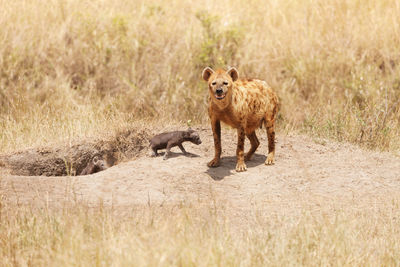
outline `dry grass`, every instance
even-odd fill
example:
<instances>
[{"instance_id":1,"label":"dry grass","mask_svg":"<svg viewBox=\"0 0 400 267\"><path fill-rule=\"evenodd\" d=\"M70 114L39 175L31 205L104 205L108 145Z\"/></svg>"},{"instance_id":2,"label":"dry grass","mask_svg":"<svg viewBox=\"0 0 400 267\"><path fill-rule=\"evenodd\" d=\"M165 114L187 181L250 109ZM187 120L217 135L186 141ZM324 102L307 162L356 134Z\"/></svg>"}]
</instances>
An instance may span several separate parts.
<instances>
[{"instance_id":1,"label":"dry grass","mask_svg":"<svg viewBox=\"0 0 400 267\"><path fill-rule=\"evenodd\" d=\"M399 148L400 115L399 110L400 88L399 72L400 28L400 3L395 0L374 1L340 0L319 1L315 0L275 1L248 1L245 6L242 1L186 1L178 0L165 2L153 1L71 1L53 0L49 1L27 0L9 1L1 0L0 23L0 151L8 151L27 146L93 135L118 128L140 118L184 121L191 119L199 124L206 121L205 103L206 88L200 77L201 68L208 65L217 66L236 65L242 75L265 79L275 88L281 99L282 107L279 125L284 131L301 130L315 135L358 143L373 148L395 150Z\"/></svg>"},{"instance_id":2,"label":"dry grass","mask_svg":"<svg viewBox=\"0 0 400 267\"><path fill-rule=\"evenodd\" d=\"M230 1L126 1L0 0L0 152L115 132L127 127L139 127L144 123L177 123L190 119L196 123L207 122L205 99L208 91L199 76L204 67L236 66L243 76L265 79L276 89L282 104L279 120L280 132L300 131L317 136L353 142L374 149L394 151L400 149L400 77L400 2L395 0L298 0L288 1L270 0ZM271 215L260 212L247 219L248 223L239 228L223 209L183 207L135 209L125 217L105 208L90 209L79 205L56 212L19 207L15 209L0 202L0 264L6 266L64 266L177 265L184 266L325 265L400 266L399 203L387 201L385 205L362 210L330 207L327 214L311 212L305 207L300 215Z\"/></svg>"},{"instance_id":3,"label":"dry grass","mask_svg":"<svg viewBox=\"0 0 400 267\"><path fill-rule=\"evenodd\" d=\"M123 215L109 208L102 207L89 209L83 205L78 205L55 212L46 210L36 211L22 207L9 209L4 204L1 211L0 238L0 255L2 266L188 266L398 266L400 262L400 216L398 202L361 209L351 208L325 207L324 211L313 212L305 206L303 211L278 214L259 211L238 222L237 215L231 216L220 206L185 205L159 208L149 207L125 208Z\"/></svg>"}]
</instances>

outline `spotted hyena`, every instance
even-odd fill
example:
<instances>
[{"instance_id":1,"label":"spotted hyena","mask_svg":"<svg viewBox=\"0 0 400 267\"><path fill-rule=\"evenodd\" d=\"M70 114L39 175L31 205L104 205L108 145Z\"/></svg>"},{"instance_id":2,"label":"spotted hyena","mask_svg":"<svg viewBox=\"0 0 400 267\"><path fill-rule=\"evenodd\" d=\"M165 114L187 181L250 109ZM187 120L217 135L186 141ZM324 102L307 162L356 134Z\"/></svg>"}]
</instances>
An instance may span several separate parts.
<instances>
[{"instance_id":1,"label":"spotted hyena","mask_svg":"<svg viewBox=\"0 0 400 267\"><path fill-rule=\"evenodd\" d=\"M108 167L105 161L97 156L95 156L87 165L82 171L80 174L81 175L87 175L96 173L104 170Z\"/></svg>"},{"instance_id":2,"label":"spotted hyena","mask_svg":"<svg viewBox=\"0 0 400 267\"><path fill-rule=\"evenodd\" d=\"M177 146L180 148L184 155L188 154L184 148L182 142L189 141L197 145L202 144L199 134L195 131L190 128L186 131L178 131L162 133L155 136L150 140L150 147L152 151L151 157L158 156L158 150L167 148L164 156L164 160L168 159L170 153L170 149L175 146Z\"/></svg>"},{"instance_id":3,"label":"spotted hyena","mask_svg":"<svg viewBox=\"0 0 400 267\"><path fill-rule=\"evenodd\" d=\"M238 137L237 152L236 150L237 159L236 172L246 171L245 161L249 160L259 146L259 141L256 135L255 130L264 124L267 131L268 141L268 155L265 164L270 165L274 163L275 145L275 132L274 128L278 105L278 99L275 93L268 85L265 81L254 79L239 79L238 71L234 68L231 68L227 71L220 69L215 71L209 67L203 70L202 75L203 79L208 82L209 91L208 106L208 110L213 133L215 150L215 156L208 164L209 167L216 167L220 165L221 147L221 121L237 129ZM251 146L250 150L244 155L244 145L245 135L250 140Z\"/></svg>"}]
</instances>

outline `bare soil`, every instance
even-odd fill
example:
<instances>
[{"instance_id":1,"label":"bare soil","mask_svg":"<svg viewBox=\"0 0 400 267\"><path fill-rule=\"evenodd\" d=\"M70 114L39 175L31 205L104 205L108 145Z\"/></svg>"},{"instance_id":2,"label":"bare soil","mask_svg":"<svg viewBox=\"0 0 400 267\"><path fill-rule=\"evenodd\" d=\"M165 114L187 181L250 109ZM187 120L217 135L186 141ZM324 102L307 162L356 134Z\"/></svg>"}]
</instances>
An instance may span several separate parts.
<instances>
[{"instance_id":1,"label":"bare soil","mask_svg":"<svg viewBox=\"0 0 400 267\"><path fill-rule=\"evenodd\" d=\"M128 158L130 159L139 155L147 147L149 135L148 131L131 129L116 133L116 134L103 140L86 140L73 144L68 144L52 147L44 147L34 148L3 155L0 155L0 167L6 168L11 175L35 176L64 176L80 174L82 171L95 156L104 160L109 167L115 165Z\"/></svg>"},{"instance_id":2,"label":"bare soil","mask_svg":"<svg viewBox=\"0 0 400 267\"><path fill-rule=\"evenodd\" d=\"M271 166L264 165L267 151L267 143L265 131L261 129L258 133L261 144L252 160L247 163L248 171L240 173L235 172L236 133L232 130L222 129L222 145L223 149L221 166L216 168L207 168L207 162L212 159L214 152L211 129L206 128L197 128L204 143L198 146L187 142L183 145L192 156L184 156L178 148L173 148L171 157L167 160L163 160L162 156L153 158L144 153L132 160L114 166L102 172L85 176L65 176L59 177L2 175L0 190L4 201L21 205L34 203L57 207L69 202L83 202L94 206L100 204L122 207L140 205L174 205L184 203L208 203L217 201L233 208L233 215L240 210L251 210L254 206L277 210L293 211L307 203L317 208L333 202L367 208L372 205L379 205L380 202L398 198L400 194L400 161L398 157L389 153L373 152L365 150L353 145L325 140L313 140L309 137L296 135L278 135L276 149L276 164ZM246 139L245 150L250 147Z\"/></svg>"}]
</instances>

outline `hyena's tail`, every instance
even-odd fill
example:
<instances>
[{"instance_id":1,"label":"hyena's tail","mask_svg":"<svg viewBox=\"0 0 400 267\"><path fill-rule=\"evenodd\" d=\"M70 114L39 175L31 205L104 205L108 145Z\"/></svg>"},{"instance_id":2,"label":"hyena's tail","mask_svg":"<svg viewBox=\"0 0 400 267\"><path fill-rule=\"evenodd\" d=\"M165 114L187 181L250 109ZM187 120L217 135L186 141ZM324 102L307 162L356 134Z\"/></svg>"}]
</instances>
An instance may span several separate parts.
<instances>
[{"instance_id":1,"label":"hyena's tail","mask_svg":"<svg viewBox=\"0 0 400 267\"><path fill-rule=\"evenodd\" d=\"M262 129L263 123L265 128L266 128L266 123L265 118L262 118L261 122L260 120L260 129Z\"/></svg>"}]
</instances>

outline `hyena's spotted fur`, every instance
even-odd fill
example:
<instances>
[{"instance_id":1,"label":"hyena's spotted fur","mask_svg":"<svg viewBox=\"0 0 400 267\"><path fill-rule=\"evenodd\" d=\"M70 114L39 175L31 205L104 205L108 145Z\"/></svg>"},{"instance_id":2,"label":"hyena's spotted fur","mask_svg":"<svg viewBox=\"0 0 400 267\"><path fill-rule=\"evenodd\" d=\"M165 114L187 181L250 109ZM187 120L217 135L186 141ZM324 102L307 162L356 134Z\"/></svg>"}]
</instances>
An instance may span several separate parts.
<instances>
[{"instance_id":1,"label":"hyena's spotted fur","mask_svg":"<svg viewBox=\"0 0 400 267\"><path fill-rule=\"evenodd\" d=\"M237 160L236 171L240 172L246 170L245 160L249 160L259 146L259 141L254 131L264 123L267 130L268 142L268 155L265 164L269 165L274 163L275 145L275 121L278 105L278 99L274 91L268 85L265 81L254 79L250 80L244 79L238 79L238 72L235 68L231 68L227 71L220 69L215 71L208 67L203 70L202 77L208 82L209 92L209 103L208 110L211 122L213 133L215 149L215 158L208 163L208 167L216 167L220 165L221 147L221 121L237 129L238 137L237 152ZM250 151L244 155L244 140L246 135L250 141L251 145Z\"/></svg>"}]
</instances>

